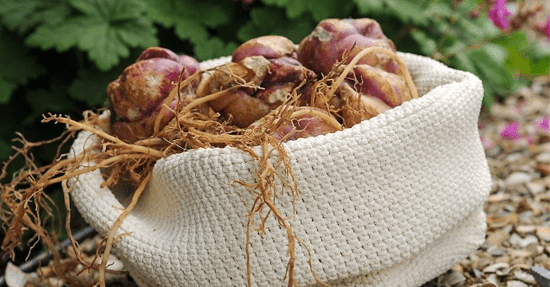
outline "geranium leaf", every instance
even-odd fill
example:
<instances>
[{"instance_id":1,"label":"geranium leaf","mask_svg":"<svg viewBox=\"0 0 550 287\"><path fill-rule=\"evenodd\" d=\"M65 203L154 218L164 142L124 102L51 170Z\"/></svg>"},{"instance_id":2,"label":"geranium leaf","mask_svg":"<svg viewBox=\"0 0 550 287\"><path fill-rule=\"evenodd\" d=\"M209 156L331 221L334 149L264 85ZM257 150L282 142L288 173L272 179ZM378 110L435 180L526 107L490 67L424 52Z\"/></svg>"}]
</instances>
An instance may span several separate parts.
<instances>
[{"instance_id":1,"label":"geranium leaf","mask_svg":"<svg viewBox=\"0 0 550 287\"><path fill-rule=\"evenodd\" d=\"M0 104L6 104L10 101L11 96L17 87L17 86L18 85L13 82L8 81L0 77Z\"/></svg>"},{"instance_id":2,"label":"geranium leaf","mask_svg":"<svg viewBox=\"0 0 550 287\"><path fill-rule=\"evenodd\" d=\"M3 20L3 24L11 30L15 30L20 34L24 34L38 25L56 25L63 22L71 12L71 8L65 0L28 0L22 1L0 0L0 15Z\"/></svg>"},{"instance_id":3,"label":"geranium leaf","mask_svg":"<svg viewBox=\"0 0 550 287\"><path fill-rule=\"evenodd\" d=\"M118 63L121 57L127 57L129 53L129 48L140 47L144 48L157 45L156 30L150 20L142 16L145 12L145 7L140 1L132 0L70 0L70 4L82 14L70 18L66 21L56 26L44 25L35 30L27 39L27 44L45 49L54 48L60 52L76 46L81 50L87 52L89 57L102 72L108 70Z\"/></svg>"},{"instance_id":4,"label":"geranium leaf","mask_svg":"<svg viewBox=\"0 0 550 287\"><path fill-rule=\"evenodd\" d=\"M107 97L106 96L106 92L108 84L119 76L121 70L117 68L106 72L102 72L94 68L90 69L79 69L77 78L70 84L68 91L71 98L84 102L89 106L98 107L105 106Z\"/></svg>"},{"instance_id":5,"label":"geranium leaf","mask_svg":"<svg viewBox=\"0 0 550 287\"><path fill-rule=\"evenodd\" d=\"M429 18L424 14L422 9L418 1L404 1L388 0L384 0L384 1L390 10L395 13L395 16L405 23L410 22L414 23L414 24L426 26L428 23Z\"/></svg>"},{"instance_id":6,"label":"geranium leaf","mask_svg":"<svg viewBox=\"0 0 550 287\"><path fill-rule=\"evenodd\" d=\"M221 39L216 37L213 37L201 43L197 43L194 48L194 54L196 59L200 61L204 61L205 60L218 58L224 56L232 55L234 51L238 46L237 44L232 42L224 43Z\"/></svg>"},{"instance_id":7,"label":"geranium leaf","mask_svg":"<svg viewBox=\"0 0 550 287\"><path fill-rule=\"evenodd\" d=\"M174 24L175 34L181 39L188 39L195 44L200 43L204 41L208 38L208 30L195 20L186 18L182 18Z\"/></svg>"},{"instance_id":8,"label":"geranium leaf","mask_svg":"<svg viewBox=\"0 0 550 287\"><path fill-rule=\"evenodd\" d=\"M356 4L360 14L363 15L372 14L376 14L383 10L384 8L384 4L383 0L356 0L354 1Z\"/></svg>"},{"instance_id":9,"label":"geranium leaf","mask_svg":"<svg viewBox=\"0 0 550 287\"><path fill-rule=\"evenodd\" d=\"M31 53L24 46L20 39L12 34L0 29L0 52L0 104L4 104L8 102L16 88L21 85L26 84L31 79L33 79L45 73L45 69L35 61L35 57L28 55Z\"/></svg>"},{"instance_id":10,"label":"geranium leaf","mask_svg":"<svg viewBox=\"0 0 550 287\"><path fill-rule=\"evenodd\" d=\"M286 9L286 15L291 19L296 19L306 12L307 10L307 6L305 2L306 1L290 1Z\"/></svg>"}]
</instances>

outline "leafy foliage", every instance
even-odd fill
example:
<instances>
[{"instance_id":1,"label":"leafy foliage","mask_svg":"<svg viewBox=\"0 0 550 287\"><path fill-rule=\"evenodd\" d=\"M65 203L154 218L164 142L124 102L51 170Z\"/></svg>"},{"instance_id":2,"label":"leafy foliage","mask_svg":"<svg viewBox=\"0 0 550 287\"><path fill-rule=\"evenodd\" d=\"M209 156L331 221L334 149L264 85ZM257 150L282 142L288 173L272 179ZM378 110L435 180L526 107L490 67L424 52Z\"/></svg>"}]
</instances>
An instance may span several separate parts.
<instances>
[{"instance_id":1,"label":"leafy foliage","mask_svg":"<svg viewBox=\"0 0 550 287\"><path fill-rule=\"evenodd\" d=\"M36 78L44 73L45 71L44 67L37 63L35 57L29 56L29 49L20 47L23 47L21 39L6 31L0 27L0 56L0 104L6 104L10 99L15 90L20 86L28 84L29 80Z\"/></svg>"},{"instance_id":2,"label":"leafy foliage","mask_svg":"<svg viewBox=\"0 0 550 287\"><path fill-rule=\"evenodd\" d=\"M10 29L17 32L22 35L41 24L50 26L54 26L64 21L71 12L71 8L67 1L61 0L28 0L22 1L0 0L0 16L2 17L4 25Z\"/></svg>"},{"instance_id":3,"label":"leafy foliage","mask_svg":"<svg viewBox=\"0 0 550 287\"><path fill-rule=\"evenodd\" d=\"M154 46L158 44L155 34L156 30L149 19L142 17L146 6L140 0L70 0L69 4L79 12L81 12L56 25L43 25L39 27L28 37L26 42L30 46L39 47L44 50L54 48L60 53L76 45L80 50L87 52L90 59L95 62L98 68L103 71L107 71L119 62L119 57L129 57L129 48Z\"/></svg>"}]
</instances>

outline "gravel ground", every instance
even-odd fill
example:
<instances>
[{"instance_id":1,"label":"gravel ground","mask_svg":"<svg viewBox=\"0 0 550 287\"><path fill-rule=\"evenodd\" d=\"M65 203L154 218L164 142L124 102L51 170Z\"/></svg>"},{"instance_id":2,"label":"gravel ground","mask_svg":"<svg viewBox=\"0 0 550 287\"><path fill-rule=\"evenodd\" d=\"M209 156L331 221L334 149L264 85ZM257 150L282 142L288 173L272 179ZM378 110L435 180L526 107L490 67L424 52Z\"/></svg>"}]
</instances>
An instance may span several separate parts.
<instances>
[{"instance_id":1,"label":"gravel ground","mask_svg":"<svg viewBox=\"0 0 550 287\"><path fill-rule=\"evenodd\" d=\"M493 178L493 184L490 196L485 205L488 226L486 241L475 253L448 272L423 286L511 286L515 287L530 286L537 286L534 277L529 273L530 267L537 266L550 270L550 130L549 126L550 116L550 77L537 78L531 87L522 89L506 99L505 103L494 105L490 113L483 111L480 117L479 125L481 137Z\"/></svg>"}]
</instances>

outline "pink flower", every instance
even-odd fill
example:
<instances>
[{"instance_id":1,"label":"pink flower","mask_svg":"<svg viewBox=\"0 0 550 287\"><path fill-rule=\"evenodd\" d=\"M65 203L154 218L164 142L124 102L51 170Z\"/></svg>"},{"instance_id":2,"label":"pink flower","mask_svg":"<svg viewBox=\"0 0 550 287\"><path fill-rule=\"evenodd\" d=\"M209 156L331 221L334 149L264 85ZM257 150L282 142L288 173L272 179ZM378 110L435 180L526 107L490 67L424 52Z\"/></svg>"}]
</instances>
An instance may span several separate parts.
<instances>
[{"instance_id":1,"label":"pink flower","mask_svg":"<svg viewBox=\"0 0 550 287\"><path fill-rule=\"evenodd\" d=\"M519 129L518 123L514 122L510 124L501 132L501 138L510 139L518 139L522 136L518 133L518 127Z\"/></svg>"},{"instance_id":2,"label":"pink flower","mask_svg":"<svg viewBox=\"0 0 550 287\"><path fill-rule=\"evenodd\" d=\"M537 126L544 131L550 133L550 115L546 115L543 119L536 121L535 125Z\"/></svg>"},{"instance_id":3,"label":"pink flower","mask_svg":"<svg viewBox=\"0 0 550 287\"><path fill-rule=\"evenodd\" d=\"M509 25L509 21L507 17L512 13L505 8L506 0L496 0L495 3L489 11L488 14L489 17L493 22L496 26L502 29L507 29Z\"/></svg>"},{"instance_id":4,"label":"pink flower","mask_svg":"<svg viewBox=\"0 0 550 287\"><path fill-rule=\"evenodd\" d=\"M550 44L550 14L547 19L546 23L544 27L544 33L546 34L547 40Z\"/></svg>"}]
</instances>

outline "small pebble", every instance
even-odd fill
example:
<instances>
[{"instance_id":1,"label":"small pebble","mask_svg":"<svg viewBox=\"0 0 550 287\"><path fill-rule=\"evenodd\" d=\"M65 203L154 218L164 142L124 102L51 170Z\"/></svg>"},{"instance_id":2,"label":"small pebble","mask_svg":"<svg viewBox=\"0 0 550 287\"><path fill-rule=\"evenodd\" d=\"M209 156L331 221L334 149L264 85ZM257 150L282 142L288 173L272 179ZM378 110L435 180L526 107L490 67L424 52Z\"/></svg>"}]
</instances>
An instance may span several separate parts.
<instances>
[{"instance_id":1,"label":"small pebble","mask_svg":"<svg viewBox=\"0 0 550 287\"><path fill-rule=\"evenodd\" d=\"M540 245L536 244L532 244L532 245L527 246L526 251L528 251L533 255L538 255L544 252L544 247Z\"/></svg>"},{"instance_id":2,"label":"small pebble","mask_svg":"<svg viewBox=\"0 0 550 287\"><path fill-rule=\"evenodd\" d=\"M462 272L453 271L445 276L442 281L443 284L454 285L461 283L466 281L466 277L462 274Z\"/></svg>"},{"instance_id":3,"label":"small pebble","mask_svg":"<svg viewBox=\"0 0 550 287\"><path fill-rule=\"evenodd\" d=\"M22 287L26 286L27 283L30 278L30 275L24 272L15 265L10 262L8 262L5 272L5 277L6 283L8 287Z\"/></svg>"},{"instance_id":4,"label":"small pebble","mask_svg":"<svg viewBox=\"0 0 550 287\"><path fill-rule=\"evenodd\" d=\"M51 287L63 287L65 283L64 281L58 278L48 278L48 286Z\"/></svg>"},{"instance_id":5,"label":"small pebble","mask_svg":"<svg viewBox=\"0 0 550 287\"><path fill-rule=\"evenodd\" d=\"M525 248L531 244L537 244L539 241L537 237L533 235L529 235L522 239L519 245L524 248Z\"/></svg>"},{"instance_id":6,"label":"small pebble","mask_svg":"<svg viewBox=\"0 0 550 287\"><path fill-rule=\"evenodd\" d=\"M487 282L491 283L498 286L500 283L500 282L497 275L495 274L491 274L486 278Z\"/></svg>"},{"instance_id":7,"label":"small pebble","mask_svg":"<svg viewBox=\"0 0 550 287\"><path fill-rule=\"evenodd\" d=\"M471 272L475 278L481 278L483 274L479 269L475 268L474 267L471 271Z\"/></svg>"},{"instance_id":8,"label":"small pebble","mask_svg":"<svg viewBox=\"0 0 550 287\"><path fill-rule=\"evenodd\" d=\"M488 253L494 257L498 257L502 256L506 254L506 251L504 249L496 247L497 246L490 246L487 250Z\"/></svg>"},{"instance_id":9,"label":"small pebble","mask_svg":"<svg viewBox=\"0 0 550 287\"><path fill-rule=\"evenodd\" d=\"M530 274L521 270L516 270L513 274L514 279L520 280L531 284L536 284L536 281L534 277Z\"/></svg>"},{"instance_id":10,"label":"small pebble","mask_svg":"<svg viewBox=\"0 0 550 287\"><path fill-rule=\"evenodd\" d=\"M511 186L526 183L530 181L531 181L532 177L530 174L523 172L515 172L506 178L505 182L507 186Z\"/></svg>"},{"instance_id":11,"label":"small pebble","mask_svg":"<svg viewBox=\"0 0 550 287\"><path fill-rule=\"evenodd\" d=\"M487 201L492 203L497 202L499 202L507 200L510 198L510 194L502 192L503 193L499 193L491 195L490 195Z\"/></svg>"},{"instance_id":12,"label":"small pebble","mask_svg":"<svg viewBox=\"0 0 550 287\"><path fill-rule=\"evenodd\" d=\"M517 233L513 233L510 237L508 241L509 241L511 245L515 246L519 246L524 248L530 245L530 244L534 244L539 242L537 237L534 235L528 235L524 238L523 238L519 235Z\"/></svg>"},{"instance_id":13,"label":"small pebble","mask_svg":"<svg viewBox=\"0 0 550 287\"><path fill-rule=\"evenodd\" d=\"M519 245L523 238L519 235L517 233L513 233L508 240L509 241L511 245L515 246Z\"/></svg>"},{"instance_id":14,"label":"small pebble","mask_svg":"<svg viewBox=\"0 0 550 287\"><path fill-rule=\"evenodd\" d=\"M523 258L531 256L534 253L528 250L527 250L519 249L521 250L512 249L508 249L508 254L515 258Z\"/></svg>"},{"instance_id":15,"label":"small pebble","mask_svg":"<svg viewBox=\"0 0 550 287\"><path fill-rule=\"evenodd\" d=\"M512 121L516 120L520 120L522 117L521 113L511 106L507 106L500 104L496 103L492 105L492 107L490 113L493 117L503 119L512 120Z\"/></svg>"},{"instance_id":16,"label":"small pebble","mask_svg":"<svg viewBox=\"0 0 550 287\"><path fill-rule=\"evenodd\" d=\"M544 182L538 181L534 181L532 182L528 182L526 185L526 186L530 193L534 195L537 194L541 193L546 190L546 185Z\"/></svg>"},{"instance_id":17,"label":"small pebble","mask_svg":"<svg viewBox=\"0 0 550 287\"><path fill-rule=\"evenodd\" d=\"M538 165L537 163L536 170L539 172L544 176L546 176L550 175L550 164L546 164L540 163Z\"/></svg>"},{"instance_id":18,"label":"small pebble","mask_svg":"<svg viewBox=\"0 0 550 287\"><path fill-rule=\"evenodd\" d=\"M488 266L483 269L483 272L486 273L494 273L498 270L502 270L509 269L509 264L504 262L500 262L502 263L496 263Z\"/></svg>"},{"instance_id":19,"label":"small pebble","mask_svg":"<svg viewBox=\"0 0 550 287\"><path fill-rule=\"evenodd\" d=\"M516 232L521 235L523 236L529 233L533 233L536 231L537 227L534 225L520 225L516 227L515 228Z\"/></svg>"},{"instance_id":20,"label":"small pebble","mask_svg":"<svg viewBox=\"0 0 550 287\"><path fill-rule=\"evenodd\" d=\"M519 217L519 221L523 223L530 223L533 217L533 212L529 211L523 211L518 215Z\"/></svg>"},{"instance_id":21,"label":"small pebble","mask_svg":"<svg viewBox=\"0 0 550 287\"><path fill-rule=\"evenodd\" d=\"M544 89L543 88L542 82L538 81L534 81L530 87L533 93L538 94L542 94Z\"/></svg>"},{"instance_id":22,"label":"small pebble","mask_svg":"<svg viewBox=\"0 0 550 287\"><path fill-rule=\"evenodd\" d=\"M489 234L488 235L486 241L488 245L487 244L487 248L492 245L494 246L498 246L500 245L510 237L509 231L508 233L507 230L498 230Z\"/></svg>"},{"instance_id":23,"label":"small pebble","mask_svg":"<svg viewBox=\"0 0 550 287\"><path fill-rule=\"evenodd\" d=\"M510 154L506 157L505 161L509 163L522 159L526 157L522 154L523 153L518 152Z\"/></svg>"},{"instance_id":24,"label":"small pebble","mask_svg":"<svg viewBox=\"0 0 550 287\"><path fill-rule=\"evenodd\" d=\"M506 286L507 287L528 287L528 285L520 281L514 280L510 280L512 281L507 281Z\"/></svg>"},{"instance_id":25,"label":"small pebble","mask_svg":"<svg viewBox=\"0 0 550 287\"><path fill-rule=\"evenodd\" d=\"M541 226L537 228L536 233L538 237L539 238L543 241L550 241L550 226Z\"/></svg>"},{"instance_id":26,"label":"small pebble","mask_svg":"<svg viewBox=\"0 0 550 287\"><path fill-rule=\"evenodd\" d=\"M550 151L546 151L548 152L541 153L535 157L536 161L540 163L550 163Z\"/></svg>"}]
</instances>

